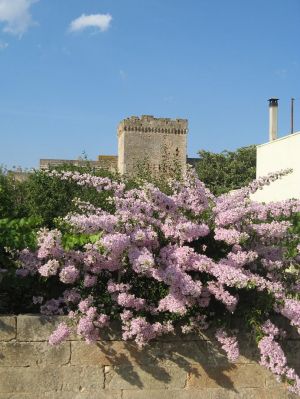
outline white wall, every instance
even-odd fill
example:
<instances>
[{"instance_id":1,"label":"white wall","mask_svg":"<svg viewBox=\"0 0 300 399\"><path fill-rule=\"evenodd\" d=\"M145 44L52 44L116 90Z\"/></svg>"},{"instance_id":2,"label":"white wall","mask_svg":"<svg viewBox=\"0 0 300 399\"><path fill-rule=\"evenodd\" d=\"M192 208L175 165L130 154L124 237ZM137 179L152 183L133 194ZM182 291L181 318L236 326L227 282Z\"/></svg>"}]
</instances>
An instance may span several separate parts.
<instances>
[{"instance_id":1,"label":"white wall","mask_svg":"<svg viewBox=\"0 0 300 399\"><path fill-rule=\"evenodd\" d=\"M274 182L255 193L251 198L257 201L266 202L275 201L292 198L296 198L300 199L300 132L297 132L271 142L257 146L257 163L256 174L257 178L264 176L271 172L275 172L283 169L290 168L294 169L292 173Z\"/></svg>"}]
</instances>

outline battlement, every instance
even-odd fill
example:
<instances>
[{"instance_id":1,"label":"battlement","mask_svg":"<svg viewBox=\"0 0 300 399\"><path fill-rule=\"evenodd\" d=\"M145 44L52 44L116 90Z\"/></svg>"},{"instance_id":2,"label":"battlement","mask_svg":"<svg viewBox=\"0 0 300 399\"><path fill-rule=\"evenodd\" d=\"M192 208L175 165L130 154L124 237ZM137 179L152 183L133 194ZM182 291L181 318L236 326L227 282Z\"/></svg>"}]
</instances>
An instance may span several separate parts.
<instances>
[{"instance_id":1,"label":"battlement","mask_svg":"<svg viewBox=\"0 0 300 399\"><path fill-rule=\"evenodd\" d=\"M188 119L156 118L150 115L143 115L140 117L132 116L121 121L118 126L118 136L124 131L135 132L144 132L168 134L181 134L186 135L188 132Z\"/></svg>"}]
</instances>

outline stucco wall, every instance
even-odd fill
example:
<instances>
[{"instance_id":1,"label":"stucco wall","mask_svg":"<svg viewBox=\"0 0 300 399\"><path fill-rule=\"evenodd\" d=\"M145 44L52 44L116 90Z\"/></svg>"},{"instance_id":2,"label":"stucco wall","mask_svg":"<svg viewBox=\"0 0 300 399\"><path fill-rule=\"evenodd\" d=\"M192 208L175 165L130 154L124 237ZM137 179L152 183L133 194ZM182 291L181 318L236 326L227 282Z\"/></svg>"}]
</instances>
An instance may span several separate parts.
<instances>
[{"instance_id":1,"label":"stucco wall","mask_svg":"<svg viewBox=\"0 0 300 399\"><path fill-rule=\"evenodd\" d=\"M240 340L241 356L236 364L229 364L224 355L217 350L210 338L209 332L201 337L196 335L182 336L178 334L160 339L142 351L138 351L133 343L121 341L118 329L106 330L97 344L88 345L74 337L57 347L51 347L47 342L48 337L62 317L44 317L25 315L14 317L0 316L0 399L218 399L272 399L284 399L296 397L287 392L284 386L276 382L270 373L257 364L257 354L249 344L247 338L242 336ZM299 354L300 340L289 330L286 347L291 363L297 366L300 361Z\"/></svg>"},{"instance_id":2,"label":"stucco wall","mask_svg":"<svg viewBox=\"0 0 300 399\"><path fill-rule=\"evenodd\" d=\"M257 168L256 173L258 177L264 176L271 172L275 172L283 169L290 168L294 169L292 173L260 190L252 196L253 200L268 202L273 201L277 201L292 198L300 198L300 132L298 132L270 142L257 147Z\"/></svg>"}]
</instances>

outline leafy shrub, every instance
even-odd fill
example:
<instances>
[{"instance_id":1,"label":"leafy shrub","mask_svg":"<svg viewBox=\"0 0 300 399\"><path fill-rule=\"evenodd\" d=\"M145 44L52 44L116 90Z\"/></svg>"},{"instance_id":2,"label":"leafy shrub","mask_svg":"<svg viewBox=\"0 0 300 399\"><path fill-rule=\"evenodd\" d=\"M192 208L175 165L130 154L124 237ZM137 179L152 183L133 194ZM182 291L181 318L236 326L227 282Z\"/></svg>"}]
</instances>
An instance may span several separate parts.
<instances>
[{"instance_id":1,"label":"leafy shrub","mask_svg":"<svg viewBox=\"0 0 300 399\"><path fill-rule=\"evenodd\" d=\"M77 197L102 207L109 207L109 205L105 200L108 194L104 192L99 194L93 187L84 189L72 181L51 177L46 171L36 171L30 175L26 183L26 206L28 210L28 214L41 218L45 226L54 227L56 218L61 217L74 210L74 204L72 200ZM89 174L94 176L111 177L112 174L104 170L95 170L87 166L83 166L77 167L73 165L63 165L64 170L68 170L74 173ZM52 169L59 171L63 166Z\"/></svg>"},{"instance_id":2,"label":"leafy shrub","mask_svg":"<svg viewBox=\"0 0 300 399\"><path fill-rule=\"evenodd\" d=\"M37 288L37 279L27 280L20 280L15 274L16 268L14 263L11 259L11 251L20 250L27 247L33 250L37 246L36 237L36 233L41 227L41 221L39 218L31 217L30 218L10 219L0 219L0 306L0 313L19 313L22 311L33 311L32 301L32 297Z\"/></svg>"},{"instance_id":3,"label":"leafy shrub","mask_svg":"<svg viewBox=\"0 0 300 399\"><path fill-rule=\"evenodd\" d=\"M0 166L0 219L4 218L8 218L12 219L25 217L28 216L27 209L25 205L26 188L26 184L23 182L17 181L12 174Z\"/></svg>"},{"instance_id":4,"label":"leafy shrub","mask_svg":"<svg viewBox=\"0 0 300 399\"><path fill-rule=\"evenodd\" d=\"M42 279L33 278L25 280L21 280L15 276L16 265L11 261L10 251L19 250L27 247L32 248L36 245L36 232L43 226L53 228L60 223L60 218L75 209L73 199L79 196L83 199L112 211L112 206L106 200L108 193L98 193L94 187L84 189L74 182L67 180L63 181L59 178L51 177L44 171L36 171L29 173L27 179L19 182L13 175L2 168L0 172L0 270L0 312L9 313L38 312L38 306L32 303L32 297L36 291L41 291L46 295L59 295L59 287ZM73 165L64 165L65 169L74 172L88 173L100 176L112 176L109 172L102 170L94 170L88 166L83 167L77 167ZM73 239L79 240L75 235ZM58 166L57 170L62 169Z\"/></svg>"},{"instance_id":5,"label":"leafy shrub","mask_svg":"<svg viewBox=\"0 0 300 399\"><path fill-rule=\"evenodd\" d=\"M75 183L82 187L95 189L101 195L106 194L103 208L84 202L77 202L78 210L67 215L60 223L61 229L44 229L39 232L37 250L20 250L18 261L21 265L17 272L24 280L35 277L51 284L61 290L61 295L49 299L44 290L35 292L34 303L40 303L42 314L69 314L70 324L61 323L48 341L54 345L66 340L72 328L88 342L98 340L100 329L116 319L122 322L123 339L134 339L140 347L161 334L169 333L178 327L185 333L211 326L216 332L216 337L230 360L235 361L239 355L237 340L231 328L235 317L240 317L256 339L261 355L261 363L279 377L289 382L293 392L300 392L300 381L294 370L289 367L278 341L282 333L272 320L274 314L279 314L286 318L294 328L300 330L299 271L299 201L293 200L263 205L249 201L249 196L264 185L285 175L286 171L260 179L233 193L214 197L190 170L182 181L171 181L168 195L152 184L146 183L141 188L129 188L121 181L69 172L51 171L49 177Z\"/></svg>"}]
</instances>

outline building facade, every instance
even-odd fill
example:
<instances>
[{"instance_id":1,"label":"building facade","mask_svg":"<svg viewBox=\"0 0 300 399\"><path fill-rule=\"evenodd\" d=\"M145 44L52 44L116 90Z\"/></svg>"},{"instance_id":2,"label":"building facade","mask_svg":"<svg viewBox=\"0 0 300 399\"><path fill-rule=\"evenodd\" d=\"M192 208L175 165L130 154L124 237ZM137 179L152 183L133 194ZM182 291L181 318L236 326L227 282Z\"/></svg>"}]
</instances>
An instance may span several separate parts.
<instances>
[{"instance_id":1,"label":"building facade","mask_svg":"<svg viewBox=\"0 0 300 399\"><path fill-rule=\"evenodd\" d=\"M300 199L300 131L281 138L275 139L267 143L257 146L257 155L256 174L257 178L264 176L272 172L275 172L284 169L292 169L291 173L265 187L254 194L252 198L257 201L262 202L267 202L283 200L293 198Z\"/></svg>"},{"instance_id":2,"label":"building facade","mask_svg":"<svg viewBox=\"0 0 300 399\"><path fill-rule=\"evenodd\" d=\"M270 173L279 171L283 169L292 169L291 173L263 188L251 196L253 200L261 202L267 202L284 200L289 199L300 199L300 132L295 132L278 139L278 98L271 98L269 101L269 142L261 145L257 145L256 178L268 175ZM290 130L293 132L293 128Z\"/></svg>"}]
</instances>

